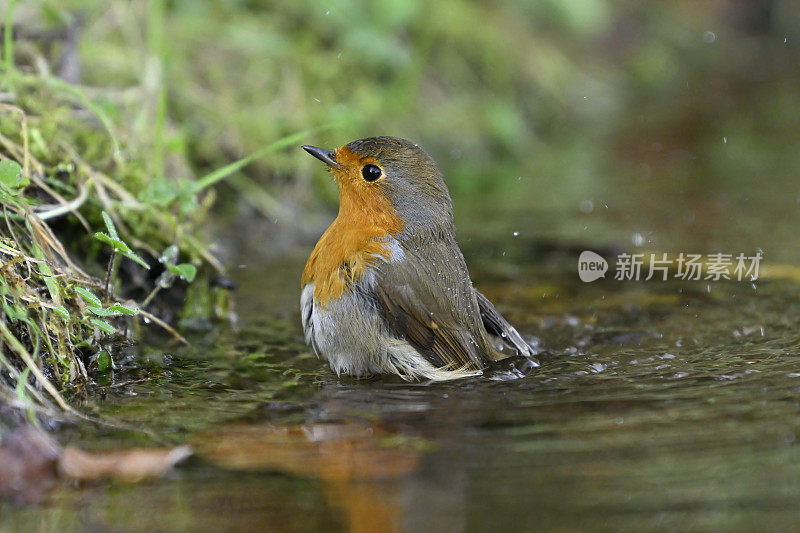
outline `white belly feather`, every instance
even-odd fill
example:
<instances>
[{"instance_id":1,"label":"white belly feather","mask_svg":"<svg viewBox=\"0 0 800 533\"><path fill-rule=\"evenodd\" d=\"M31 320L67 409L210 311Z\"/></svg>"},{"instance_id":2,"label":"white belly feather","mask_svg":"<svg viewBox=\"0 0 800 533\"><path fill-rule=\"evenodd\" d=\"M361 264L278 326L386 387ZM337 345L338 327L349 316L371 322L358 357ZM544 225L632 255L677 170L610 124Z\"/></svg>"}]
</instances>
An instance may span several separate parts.
<instances>
[{"instance_id":1,"label":"white belly feather","mask_svg":"<svg viewBox=\"0 0 800 533\"><path fill-rule=\"evenodd\" d=\"M439 381L456 379L480 374L480 371L458 369L448 370L435 367L410 344L388 328L371 295L376 278L373 271L368 271L354 286L347 288L340 298L327 302L323 308L314 301L314 283L304 285L301 295L302 324L306 343L312 346L317 355L326 359L335 373L356 376L366 376L376 374L396 374L407 380L426 379ZM398 244L394 241L390 247L393 253L387 262L406 260ZM387 260L377 256L382 262Z\"/></svg>"}]
</instances>

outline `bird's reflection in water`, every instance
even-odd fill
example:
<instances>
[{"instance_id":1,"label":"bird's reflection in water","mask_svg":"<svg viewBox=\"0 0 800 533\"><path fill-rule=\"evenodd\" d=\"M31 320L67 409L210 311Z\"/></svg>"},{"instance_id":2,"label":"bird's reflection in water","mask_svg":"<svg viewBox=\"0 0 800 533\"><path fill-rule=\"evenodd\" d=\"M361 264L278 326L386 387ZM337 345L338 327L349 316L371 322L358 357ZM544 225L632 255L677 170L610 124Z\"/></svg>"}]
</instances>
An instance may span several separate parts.
<instances>
[{"instance_id":1,"label":"bird's reflection in water","mask_svg":"<svg viewBox=\"0 0 800 533\"><path fill-rule=\"evenodd\" d=\"M449 530L456 529L463 516L462 474L455 472L453 460L440 463L436 459L436 445L430 440L407 431L411 422L418 426L421 418L430 412L430 393L423 388L372 391L363 385L351 388L335 386L323 393L323 400L307 412L308 422L299 424L282 424L274 420L231 424L197 435L192 444L203 459L223 468L246 471L275 471L319 480L330 506L342 513L350 531L400 531L415 527L410 521L429 527L434 524Z\"/></svg>"}]
</instances>

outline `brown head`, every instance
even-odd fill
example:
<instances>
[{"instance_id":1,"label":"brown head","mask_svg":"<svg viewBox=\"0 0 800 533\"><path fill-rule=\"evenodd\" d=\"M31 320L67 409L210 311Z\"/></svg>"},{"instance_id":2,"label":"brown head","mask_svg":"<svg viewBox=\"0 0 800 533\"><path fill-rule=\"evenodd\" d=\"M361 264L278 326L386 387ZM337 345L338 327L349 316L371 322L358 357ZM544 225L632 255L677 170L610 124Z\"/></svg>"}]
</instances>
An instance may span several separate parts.
<instances>
[{"instance_id":1,"label":"brown head","mask_svg":"<svg viewBox=\"0 0 800 533\"><path fill-rule=\"evenodd\" d=\"M423 237L433 234L454 234L452 205L448 190L441 175L430 156L419 146L406 140L390 137L373 137L355 141L334 150L327 150L311 146L302 146L305 150L327 164L339 187L340 201L339 218L361 219L365 224L374 226L403 240L419 236Z\"/></svg>"}]
</instances>

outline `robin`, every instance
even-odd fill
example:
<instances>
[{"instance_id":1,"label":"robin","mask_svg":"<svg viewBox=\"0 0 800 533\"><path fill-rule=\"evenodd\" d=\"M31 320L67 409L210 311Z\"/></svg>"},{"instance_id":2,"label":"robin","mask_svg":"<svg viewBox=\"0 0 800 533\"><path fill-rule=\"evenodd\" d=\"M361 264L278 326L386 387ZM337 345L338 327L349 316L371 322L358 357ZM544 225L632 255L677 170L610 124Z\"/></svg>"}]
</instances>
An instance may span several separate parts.
<instances>
[{"instance_id":1,"label":"robin","mask_svg":"<svg viewBox=\"0 0 800 533\"><path fill-rule=\"evenodd\" d=\"M366 376L377 374L396 374L407 380L450 380L478 374L494 363L512 357L526 362L515 367L517 374L539 364L532 360L533 350L485 297L473 287L464 259L455 237L452 203L444 180L431 157L416 144L393 137L376 137L357 140L331 151L307 145L302 148L328 166L339 188L339 214L318 241L306 264L302 275L301 311L305 340L339 375Z\"/></svg>"}]
</instances>

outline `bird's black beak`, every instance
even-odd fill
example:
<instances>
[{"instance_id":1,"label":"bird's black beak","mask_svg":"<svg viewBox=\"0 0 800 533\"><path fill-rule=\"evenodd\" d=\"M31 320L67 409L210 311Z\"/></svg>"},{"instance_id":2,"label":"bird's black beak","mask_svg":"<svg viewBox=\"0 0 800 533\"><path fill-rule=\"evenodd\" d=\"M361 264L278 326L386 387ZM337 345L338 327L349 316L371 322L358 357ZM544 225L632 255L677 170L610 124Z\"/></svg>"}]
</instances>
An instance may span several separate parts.
<instances>
[{"instance_id":1,"label":"bird's black beak","mask_svg":"<svg viewBox=\"0 0 800 533\"><path fill-rule=\"evenodd\" d=\"M322 161L332 168L341 168L340 164L336 162L335 155L333 151L320 148L308 145L303 145L302 148L310 154L316 158Z\"/></svg>"}]
</instances>

